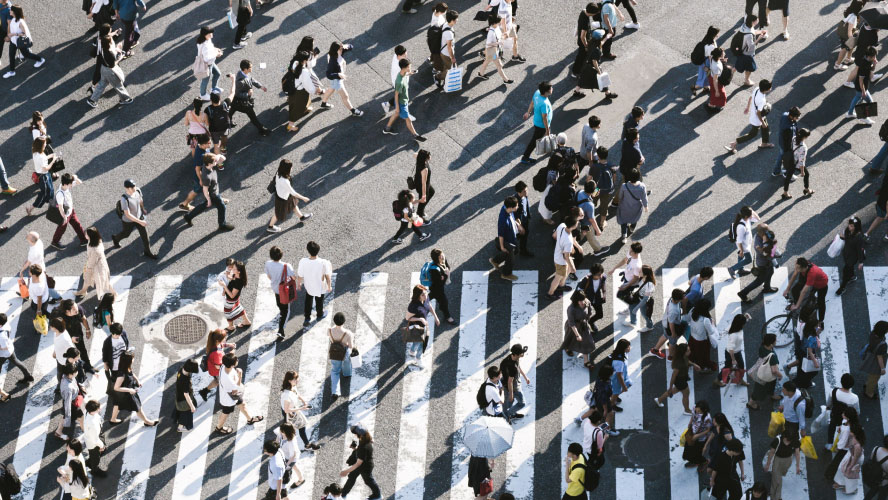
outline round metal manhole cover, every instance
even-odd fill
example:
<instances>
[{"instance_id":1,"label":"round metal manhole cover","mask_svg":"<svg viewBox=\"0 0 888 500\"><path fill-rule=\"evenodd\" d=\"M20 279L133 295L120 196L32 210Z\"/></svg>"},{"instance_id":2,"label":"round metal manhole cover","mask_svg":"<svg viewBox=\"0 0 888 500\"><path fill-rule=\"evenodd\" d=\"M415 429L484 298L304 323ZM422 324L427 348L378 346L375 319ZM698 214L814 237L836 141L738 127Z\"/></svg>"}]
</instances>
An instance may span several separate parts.
<instances>
[{"instance_id":1,"label":"round metal manhole cover","mask_svg":"<svg viewBox=\"0 0 888 500\"><path fill-rule=\"evenodd\" d=\"M170 341L180 344L192 344L202 339L206 334L208 330L207 322L199 316L192 314L181 314L170 319L164 327L164 334Z\"/></svg>"},{"instance_id":2,"label":"round metal manhole cover","mask_svg":"<svg viewBox=\"0 0 888 500\"><path fill-rule=\"evenodd\" d=\"M662 436L644 431L631 434L622 440L622 450L627 459L637 466L642 467L646 467L653 466L666 461L667 455L660 456L650 451L653 449L660 449L668 444L666 439Z\"/></svg>"}]
</instances>

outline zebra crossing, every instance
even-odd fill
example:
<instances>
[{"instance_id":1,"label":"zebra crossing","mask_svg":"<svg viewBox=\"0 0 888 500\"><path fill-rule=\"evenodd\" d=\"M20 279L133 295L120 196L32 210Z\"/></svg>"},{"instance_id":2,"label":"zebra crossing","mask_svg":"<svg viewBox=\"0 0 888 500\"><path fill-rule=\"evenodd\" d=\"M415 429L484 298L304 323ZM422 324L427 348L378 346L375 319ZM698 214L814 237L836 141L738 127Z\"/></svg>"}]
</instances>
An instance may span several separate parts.
<instances>
[{"instance_id":1,"label":"zebra crossing","mask_svg":"<svg viewBox=\"0 0 888 500\"><path fill-rule=\"evenodd\" d=\"M551 340L560 339L569 296L559 300L554 317L539 293L548 286L542 271L516 271L518 280L508 285L510 296L499 296L500 286L485 270L453 273L456 284L447 288L453 304L459 304L455 376L446 395L453 420L436 418L431 412L431 387L441 371L436 362L448 346L437 346L435 322L430 320L430 339L417 367L405 369L396 403L401 410L397 436L377 437L380 447L391 447L396 463L377 464L376 474L385 498L408 499L430 498L427 485L432 467L451 484L445 497L455 500L475 498L467 484L468 451L462 443L461 428L480 414L474 397L488 366L501 360L512 342L529 347L521 365L532 382L523 386L526 418L516 421L513 448L496 460L495 485L523 500L556 498L540 492L565 490L563 457L570 442L582 442L582 432L573 419L586 409L583 398L591 379L581 360L567 357ZM602 488L615 499L663 498L663 493L648 483L656 475L669 475L668 496L674 499L698 498L702 484L696 470L685 468L677 440L688 422L678 394L661 409L641 399L665 391L671 372L670 363L643 356L659 335L661 326L646 335L622 324L620 313L627 306L616 298L612 280L609 310L614 329L602 321L597 360L609 353L617 339L626 338L633 345L627 360L633 385L623 396L615 427L625 439L648 428L652 419L669 422L664 467L636 465L624 459L602 469ZM251 283L256 293L250 313L253 322L242 363L245 379L245 404L252 415L266 418L251 427L238 417L235 433L229 437L225 498L256 499L266 492L262 443L279 424L275 364L288 363L274 342L279 310L265 275ZM197 500L213 496L204 487L213 437L214 404L199 404L192 432L163 432L162 427L146 427L137 417L123 422L119 473L99 484L100 497L133 500L160 498L150 480L160 465L157 441L177 439L175 470L165 492L175 499ZM53 393L56 383L51 334L39 338L37 352L29 365L36 380L27 391L22 415L4 415L5 425L15 430L12 460L23 482L22 500L44 499L54 476L54 461L61 443L51 436L59 404ZM383 272L362 273L357 291L357 319L351 324L364 361L350 379L350 391L343 393L347 414L340 436L356 423L374 432L380 400L381 352L387 344L400 341L400 333L386 328L390 318L402 318L406 306L393 308L389 299L396 276ZM299 335L298 391L312 407L307 413L310 440L323 440L324 388L328 377L327 334L332 314L313 324ZM844 325L847 314L864 316L859 304L850 304L830 292L823 335L823 374L813 391L820 402L843 374L852 370L852 340ZM165 315L183 308L183 276L160 275L153 278L151 299L146 311L129 299L132 277L116 276L111 279L119 298L114 307L117 322L137 316L143 337ZM142 408L149 419L161 418L161 404L173 397L172 387L179 364L161 344L137 341L135 371L141 383ZM719 390L719 405L747 449L745 488L765 476L760 469L762 455L751 451L766 433L755 426L745 405L748 398L746 387L730 385ZM323 486L340 478L320 474L326 468L340 469L350 451L346 437L343 448L324 453L303 452L299 464L307 482L290 493L290 499L315 499ZM16 344L33 339L30 322L34 315L17 295L15 278L0 280L0 305L9 317L7 325ZM717 268L712 287L714 321L722 332L744 308L736 294L742 284L728 279L726 268ZM874 267L862 271L869 325L888 318L888 268ZM822 498L822 486L807 473L816 461L805 459L801 475L789 474L784 480L784 499ZM657 274L662 302L654 309L656 323L673 288L686 288L690 274L687 268L664 268ZM779 268L771 281L781 292L767 295L757 313L759 322L783 312L787 269ZM496 308L508 309L508 342L491 352L489 314ZM443 426L453 452L448 457L428 457L430 437ZM214 274L207 278L202 302L221 311L223 299ZM537 380L539 365L560 362L560 394L555 380ZM540 422L552 415L539 411L541 403L559 397L554 433ZM96 368L101 368L102 329L94 329L88 350ZM761 335L753 330L746 331L746 366L753 364ZM57 289L64 298L71 298L80 278L57 276ZM99 369L87 396L105 402L103 370ZM888 394L883 380L879 385L882 429L888 429ZM325 309L331 311L339 299L335 274L332 293L326 294ZM839 269L826 266L831 291L838 287ZM789 345L776 349L782 364L793 358ZM365 498L370 491L359 481L350 497ZM0 372L0 385L10 388L5 365ZM560 475L540 474L556 461ZM409 285L419 283L419 272L407 275ZM717 350L720 366L724 361L723 346ZM690 381L692 407L695 383ZM617 445L607 452L621 454ZM862 488L852 498L863 498Z\"/></svg>"}]
</instances>

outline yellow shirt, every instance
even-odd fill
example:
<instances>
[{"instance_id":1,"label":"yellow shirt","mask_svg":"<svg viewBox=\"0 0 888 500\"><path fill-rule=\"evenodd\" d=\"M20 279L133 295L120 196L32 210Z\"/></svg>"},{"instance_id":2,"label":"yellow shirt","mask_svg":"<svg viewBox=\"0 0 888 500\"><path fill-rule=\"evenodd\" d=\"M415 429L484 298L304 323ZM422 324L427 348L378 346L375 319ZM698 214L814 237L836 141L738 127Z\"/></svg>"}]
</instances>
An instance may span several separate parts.
<instances>
[{"instance_id":1,"label":"yellow shirt","mask_svg":"<svg viewBox=\"0 0 888 500\"><path fill-rule=\"evenodd\" d=\"M585 465L585 458L581 455L571 463L569 477L571 481L566 489L566 493L571 496L577 496L585 492L584 485L580 483L585 480L585 467L581 467L573 468L578 464Z\"/></svg>"}]
</instances>

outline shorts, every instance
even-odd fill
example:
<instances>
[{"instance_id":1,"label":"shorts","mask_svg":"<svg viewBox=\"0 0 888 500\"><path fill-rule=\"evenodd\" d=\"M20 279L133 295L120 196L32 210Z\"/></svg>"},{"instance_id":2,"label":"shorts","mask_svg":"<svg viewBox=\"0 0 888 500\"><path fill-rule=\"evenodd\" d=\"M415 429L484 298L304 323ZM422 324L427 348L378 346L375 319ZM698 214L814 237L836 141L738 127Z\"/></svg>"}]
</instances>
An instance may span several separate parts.
<instances>
[{"instance_id":1,"label":"shorts","mask_svg":"<svg viewBox=\"0 0 888 500\"><path fill-rule=\"evenodd\" d=\"M409 120L410 115L409 113L408 104L398 104L399 113L399 117L403 119L407 119Z\"/></svg>"},{"instance_id":2,"label":"shorts","mask_svg":"<svg viewBox=\"0 0 888 500\"><path fill-rule=\"evenodd\" d=\"M330 80L330 88L334 89L335 90L342 90L343 86L342 81L341 79L333 79L335 80Z\"/></svg>"},{"instance_id":3,"label":"shorts","mask_svg":"<svg viewBox=\"0 0 888 500\"><path fill-rule=\"evenodd\" d=\"M221 143L222 138L228 135L228 131L227 130L225 131L218 132L212 131L211 130L210 135L213 145L217 145Z\"/></svg>"},{"instance_id":4,"label":"shorts","mask_svg":"<svg viewBox=\"0 0 888 500\"><path fill-rule=\"evenodd\" d=\"M886 212L885 208L881 206L880 207L877 201L876 206L876 216L880 218L884 218L888 217L888 212Z\"/></svg>"},{"instance_id":5,"label":"shorts","mask_svg":"<svg viewBox=\"0 0 888 500\"><path fill-rule=\"evenodd\" d=\"M563 265L555 264L555 274L556 276L565 277L568 275L567 268L567 264Z\"/></svg>"},{"instance_id":6,"label":"shorts","mask_svg":"<svg viewBox=\"0 0 888 500\"><path fill-rule=\"evenodd\" d=\"M202 191L202 187L198 178L195 172L192 172L192 191L195 193L200 194Z\"/></svg>"},{"instance_id":7,"label":"shorts","mask_svg":"<svg viewBox=\"0 0 888 500\"><path fill-rule=\"evenodd\" d=\"M504 37L505 38L517 38L517 31L515 23L512 23L512 25L508 32Z\"/></svg>"},{"instance_id":8,"label":"shorts","mask_svg":"<svg viewBox=\"0 0 888 500\"><path fill-rule=\"evenodd\" d=\"M678 391L682 391L688 388L688 379L684 377L680 376L677 376L674 385L675 390Z\"/></svg>"},{"instance_id":9,"label":"shorts","mask_svg":"<svg viewBox=\"0 0 888 500\"><path fill-rule=\"evenodd\" d=\"M779 10L783 10L783 15L787 17L790 15L789 10L789 0L769 0L768 5L768 9L774 11Z\"/></svg>"},{"instance_id":10,"label":"shorts","mask_svg":"<svg viewBox=\"0 0 888 500\"><path fill-rule=\"evenodd\" d=\"M222 413L228 415L234 412L237 406L238 405L232 406L226 406L222 405Z\"/></svg>"}]
</instances>

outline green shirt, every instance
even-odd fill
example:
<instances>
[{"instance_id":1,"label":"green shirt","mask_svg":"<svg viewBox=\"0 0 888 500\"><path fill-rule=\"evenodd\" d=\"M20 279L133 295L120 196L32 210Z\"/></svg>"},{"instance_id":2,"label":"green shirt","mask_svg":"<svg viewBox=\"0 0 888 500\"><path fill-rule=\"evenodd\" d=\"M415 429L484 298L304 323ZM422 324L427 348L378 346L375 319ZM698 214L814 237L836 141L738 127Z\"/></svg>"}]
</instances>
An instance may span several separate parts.
<instances>
[{"instance_id":1,"label":"green shirt","mask_svg":"<svg viewBox=\"0 0 888 500\"><path fill-rule=\"evenodd\" d=\"M399 73L395 81L395 90L398 95L398 105L407 105L409 100L408 91L408 86L409 78Z\"/></svg>"}]
</instances>

